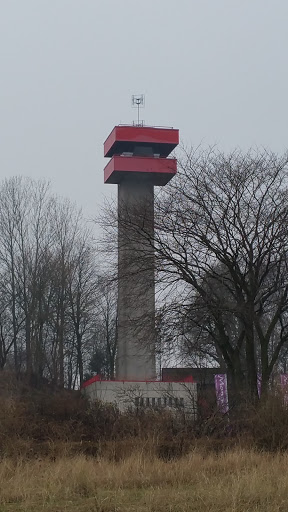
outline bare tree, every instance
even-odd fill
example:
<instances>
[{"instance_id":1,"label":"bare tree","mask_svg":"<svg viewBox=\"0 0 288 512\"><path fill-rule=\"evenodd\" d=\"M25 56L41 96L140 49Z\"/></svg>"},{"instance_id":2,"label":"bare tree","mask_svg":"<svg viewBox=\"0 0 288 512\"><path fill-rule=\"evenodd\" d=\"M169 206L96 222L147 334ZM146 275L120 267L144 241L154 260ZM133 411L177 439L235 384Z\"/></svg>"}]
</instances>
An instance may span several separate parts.
<instances>
[{"instance_id":1,"label":"bare tree","mask_svg":"<svg viewBox=\"0 0 288 512\"><path fill-rule=\"evenodd\" d=\"M206 151L195 150L185 155L180 163L178 175L157 196L155 202L155 234L139 223L142 212L135 207L135 212L127 220L127 215L119 219L120 223L129 222L130 233L135 232L135 241L139 235L139 231L154 248L158 280L171 288L180 282L184 283L180 299L184 309L193 296L194 320L206 337L209 333L209 347L213 341L215 351L224 361L237 390L246 389L252 398L257 398L257 372L262 374L262 388L265 393L270 376L288 339L287 308L288 279L287 275L288 223L287 154L280 158L268 151L243 153L236 151L227 155L213 149ZM139 254L139 269L143 268L143 245Z\"/></svg>"},{"instance_id":2,"label":"bare tree","mask_svg":"<svg viewBox=\"0 0 288 512\"><path fill-rule=\"evenodd\" d=\"M113 279L112 282L109 278L101 276L99 280L99 293L97 305L97 321L99 326L101 326L101 331L102 343L104 346L104 352L106 356L107 374L109 378L113 379L115 374L115 367L118 338L118 325L117 304L118 300L117 291L117 284Z\"/></svg>"},{"instance_id":3,"label":"bare tree","mask_svg":"<svg viewBox=\"0 0 288 512\"><path fill-rule=\"evenodd\" d=\"M98 276L96 272L96 257L95 250L91 245L92 236L86 229L81 235L73 247L73 255L71 259L68 284L69 312L73 327L73 331L75 336L76 360L76 368L75 377L78 373L80 384L82 384L84 376L84 365L85 367L84 355L87 350L89 351L89 343L91 339L95 322L96 306L98 299L99 290L98 283Z\"/></svg>"},{"instance_id":4,"label":"bare tree","mask_svg":"<svg viewBox=\"0 0 288 512\"><path fill-rule=\"evenodd\" d=\"M118 328L117 305L118 301L117 292L117 282L109 276L103 275L98 277L98 289L95 314L93 335L91 339L90 354L89 371L87 375L99 374L106 378L114 380L115 374L115 368L118 339Z\"/></svg>"},{"instance_id":5,"label":"bare tree","mask_svg":"<svg viewBox=\"0 0 288 512\"><path fill-rule=\"evenodd\" d=\"M19 308L19 294L18 271L19 254L18 231L18 226L22 216L21 213L25 204L25 199L23 191L23 180L20 178L12 178L14 179L4 181L0 193L0 231L1 235L0 240L0 260L2 288L2 301L6 303L6 309L9 308L10 315L5 314L6 318L6 323L10 317L12 327L11 334L11 342L8 347L13 348L15 369L18 374L20 367L18 356L18 350L20 342L19 337L19 326L25 318L23 313ZM6 324L6 333L7 331L7 323Z\"/></svg>"},{"instance_id":6,"label":"bare tree","mask_svg":"<svg viewBox=\"0 0 288 512\"><path fill-rule=\"evenodd\" d=\"M28 178L12 178L3 182L0 187L0 360L0 369L4 368L8 357L10 366L13 353L14 367L17 372L25 371L34 382L41 382L42 378L47 378L59 386L67 385L71 387L83 380L83 367L89 363L91 342L95 328L96 307L99 291L97 271L98 267L92 236L79 209L69 202L52 196L47 182L36 182Z\"/></svg>"}]
</instances>

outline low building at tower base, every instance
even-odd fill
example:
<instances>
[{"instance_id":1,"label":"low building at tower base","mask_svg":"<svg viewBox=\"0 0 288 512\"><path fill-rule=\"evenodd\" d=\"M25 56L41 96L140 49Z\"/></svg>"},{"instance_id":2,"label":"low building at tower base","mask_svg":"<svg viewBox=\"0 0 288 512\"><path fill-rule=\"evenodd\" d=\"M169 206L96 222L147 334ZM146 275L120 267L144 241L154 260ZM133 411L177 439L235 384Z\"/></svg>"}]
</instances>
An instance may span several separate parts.
<instances>
[{"instance_id":1,"label":"low building at tower base","mask_svg":"<svg viewBox=\"0 0 288 512\"><path fill-rule=\"evenodd\" d=\"M171 409L175 410L179 409L183 410L188 414L196 418L197 412L197 384L188 380L183 382L144 381L131 381L101 380L97 375L86 382L82 386L82 392L92 401L98 400L115 405L122 412L144 408Z\"/></svg>"}]
</instances>

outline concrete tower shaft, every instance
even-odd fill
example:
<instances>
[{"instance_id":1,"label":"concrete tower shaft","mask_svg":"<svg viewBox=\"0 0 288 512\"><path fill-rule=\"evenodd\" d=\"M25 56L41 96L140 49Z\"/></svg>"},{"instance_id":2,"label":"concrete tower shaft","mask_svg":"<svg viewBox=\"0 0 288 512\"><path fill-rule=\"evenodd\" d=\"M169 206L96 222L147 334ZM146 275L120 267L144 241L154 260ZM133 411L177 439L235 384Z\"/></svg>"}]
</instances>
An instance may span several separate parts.
<instances>
[{"instance_id":1,"label":"concrete tower shaft","mask_svg":"<svg viewBox=\"0 0 288 512\"><path fill-rule=\"evenodd\" d=\"M154 234L154 194L153 185L147 177L141 175L125 178L118 186L118 275L119 279L118 290L118 347L116 367L116 375L118 379L139 380L152 380L156 379L155 356L155 288L154 265L154 251L149 239Z\"/></svg>"}]
</instances>

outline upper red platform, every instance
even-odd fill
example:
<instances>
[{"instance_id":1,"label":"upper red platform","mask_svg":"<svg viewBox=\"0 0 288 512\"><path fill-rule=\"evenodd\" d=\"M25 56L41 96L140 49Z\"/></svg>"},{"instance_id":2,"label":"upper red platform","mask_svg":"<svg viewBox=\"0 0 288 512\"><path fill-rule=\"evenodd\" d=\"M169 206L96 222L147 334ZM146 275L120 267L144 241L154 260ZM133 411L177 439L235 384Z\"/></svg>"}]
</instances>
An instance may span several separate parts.
<instances>
[{"instance_id":1,"label":"upper red platform","mask_svg":"<svg viewBox=\"0 0 288 512\"><path fill-rule=\"evenodd\" d=\"M104 144L104 157L111 157L119 154L133 152L138 143L142 147L148 147L153 149L153 152L161 157L167 157L179 143L179 130L171 128L161 128L142 126L121 125L114 127Z\"/></svg>"}]
</instances>

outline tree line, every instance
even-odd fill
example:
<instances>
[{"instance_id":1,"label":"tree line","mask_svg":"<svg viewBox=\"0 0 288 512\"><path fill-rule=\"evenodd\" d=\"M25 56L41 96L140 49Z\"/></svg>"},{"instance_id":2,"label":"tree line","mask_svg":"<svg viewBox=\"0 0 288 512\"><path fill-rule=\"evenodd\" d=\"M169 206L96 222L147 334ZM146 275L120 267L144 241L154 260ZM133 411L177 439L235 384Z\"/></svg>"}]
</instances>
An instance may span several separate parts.
<instances>
[{"instance_id":1,"label":"tree line","mask_svg":"<svg viewBox=\"0 0 288 512\"><path fill-rule=\"evenodd\" d=\"M117 229L129 225L130 236L139 241L139 233L146 243L139 245L139 265L134 265L134 272L145 272L145 247L154 248L157 300L156 329L156 352L163 361L172 351L185 365L211 366L216 365L229 374L236 391L244 391L256 399L259 377L264 394L275 374L287 369L288 334L288 155L279 156L267 150L243 152L237 150L227 155L214 148L206 149L196 148L178 155L178 173L168 185L155 191L154 220L143 223L143 207L125 213L125 205L118 211L116 205L110 205L101 218L104 224L103 249L110 255L117 252ZM2 181L0 194L0 368L8 367L19 373L23 371L37 379L46 378L59 386L76 387L92 371L113 379L117 346L117 284L111 276L117 266L112 256L112 272L107 276L98 253L92 232L80 211L71 202L52 195L48 183L24 178L14 178ZM151 266L151 249L146 255ZM150 229L152 221L156 224L154 231Z\"/></svg>"},{"instance_id":2,"label":"tree line","mask_svg":"<svg viewBox=\"0 0 288 512\"><path fill-rule=\"evenodd\" d=\"M113 377L117 330L117 318L115 288L101 273L92 233L80 210L73 204L52 194L48 182L19 177L3 180L0 189L0 368L10 368L18 374L25 372L29 378L39 382L45 378L57 386L72 388L78 387L93 364L94 353L101 354L101 364L94 362L94 369Z\"/></svg>"}]
</instances>

